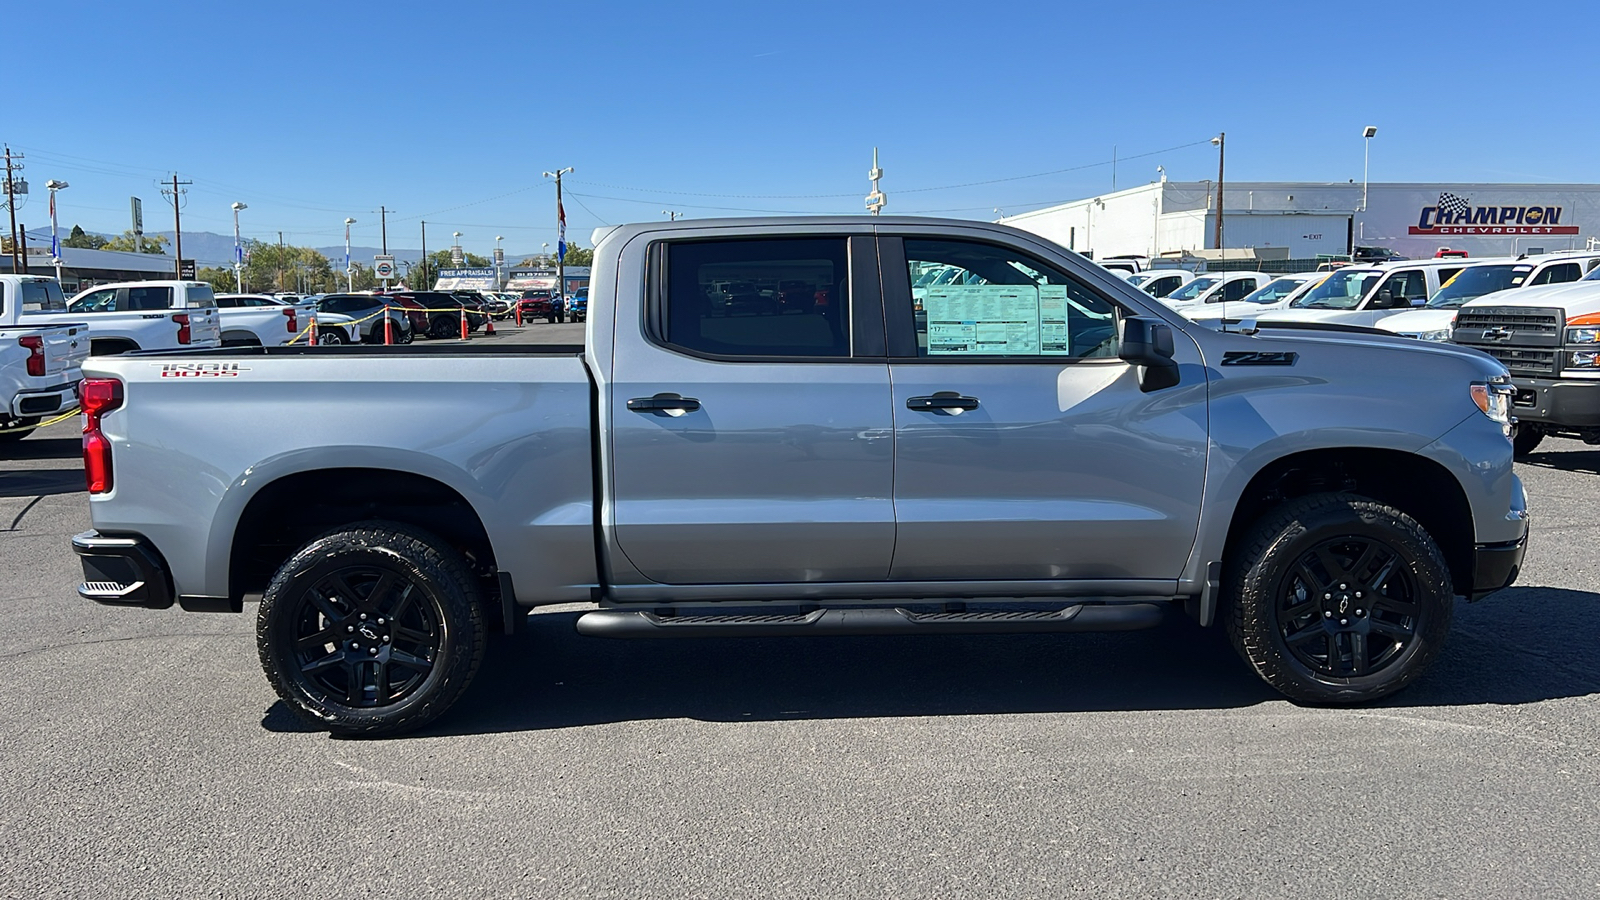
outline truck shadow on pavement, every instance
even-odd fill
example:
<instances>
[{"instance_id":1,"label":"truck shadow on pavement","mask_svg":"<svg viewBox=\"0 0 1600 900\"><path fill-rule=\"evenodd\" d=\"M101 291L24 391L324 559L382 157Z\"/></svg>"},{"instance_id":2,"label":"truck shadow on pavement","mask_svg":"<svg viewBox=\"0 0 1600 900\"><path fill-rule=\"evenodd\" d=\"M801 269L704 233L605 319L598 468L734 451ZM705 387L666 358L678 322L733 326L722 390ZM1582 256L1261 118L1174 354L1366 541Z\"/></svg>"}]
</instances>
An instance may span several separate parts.
<instances>
[{"instance_id":1,"label":"truck shadow on pavement","mask_svg":"<svg viewBox=\"0 0 1600 900\"><path fill-rule=\"evenodd\" d=\"M449 715L418 734L432 736L552 729L633 720L684 718L714 722L1131 710L1237 709L1283 699L1252 673L1217 631L1200 631L1176 614L1162 629L1118 634L905 637L901 638L804 637L781 639L617 641L582 637L572 629L577 612L533 615L515 636L496 638L473 686ZM1458 603L1452 635L1438 661L1420 683L1373 706L1385 708L1528 703L1600 692L1600 594L1546 587L1513 588L1477 604ZM263 725L271 731L304 729L280 703L269 710Z\"/></svg>"},{"instance_id":2,"label":"truck shadow on pavement","mask_svg":"<svg viewBox=\"0 0 1600 900\"><path fill-rule=\"evenodd\" d=\"M81 440L77 438L62 439L28 439L0 446L0 498L34 497L82 492L86 490L85 479L81 464L68 468L46 468L31 466L8 466L7 463L18 461L81 459Z\"/></svg>"},{"instance_id":3,"label":"truck shadow on pavement","mask_svg":"<svg viewBox=\"0 0 1600 900\"><path fill-rule=\"evenodd\" d=\"M1518 460L1519 464L1540 468L1584 474L1600 474L1600 450L1570 450L1555 452L1537 450L1524 459ZM1571 443L1578 446L1583 446L1574 442L1566 442L1561 443Z\"/></svg>"}]
</instances>

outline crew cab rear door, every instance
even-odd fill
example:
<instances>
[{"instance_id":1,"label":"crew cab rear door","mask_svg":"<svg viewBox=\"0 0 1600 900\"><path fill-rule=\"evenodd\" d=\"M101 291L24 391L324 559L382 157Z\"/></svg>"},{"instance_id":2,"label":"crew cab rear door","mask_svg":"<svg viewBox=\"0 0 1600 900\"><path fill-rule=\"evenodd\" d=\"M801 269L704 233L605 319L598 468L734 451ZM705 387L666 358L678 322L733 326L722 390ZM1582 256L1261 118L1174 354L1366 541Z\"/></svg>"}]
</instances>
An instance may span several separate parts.
<instances>
[{"instance_id":1,"label":"crew cab rear door","mask_svg":"<svg viewBox=\"0 0 1600 900\"><path fill-rule=\"evenodd\" d=\"M618 299L612 373L608 382L609 522L616 549L625 559L613 559L613 574L625 580L624 561L650 582L670 585L880 581L887 577L894 544L892 417L875 244L868 228L856 234L824 232L718 239L715 229L656 240L647 246L644 307Z\"/></svg>"},{"instance_id":2,"label":"crew cab rear door","mask_svg":"<svg viewBox=\"0 0 1600 900\"><path fill-rule=\"evenodd\" d=\"M1205 378L1195 343L1176 333L1183 382L1176 386L1144 393L1136 368L1118 358L1119 320L1128 310L1064 266L983 237L903 234L879 239L896 434L895 497L897 536L891 579L908 581L1163 580L1179 577L1197 534L1208 443ZM958 266L969 274L924 292L920 303L913 302L910 281L932 266Z\"/></svg>"}]
</instances>

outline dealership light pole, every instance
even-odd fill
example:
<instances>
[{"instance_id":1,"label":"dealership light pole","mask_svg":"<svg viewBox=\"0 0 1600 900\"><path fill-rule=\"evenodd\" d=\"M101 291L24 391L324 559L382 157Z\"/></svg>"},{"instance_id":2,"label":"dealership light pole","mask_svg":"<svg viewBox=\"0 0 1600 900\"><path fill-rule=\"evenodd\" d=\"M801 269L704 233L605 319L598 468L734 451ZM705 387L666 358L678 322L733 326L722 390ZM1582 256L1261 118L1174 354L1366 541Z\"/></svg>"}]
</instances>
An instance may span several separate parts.
<instances>
[{"instance_id":1,"label":"dealership light pole","mask_svg":"<svg viewBox=\"0 0 1600 900\"><path fill-rule=\"evenodd\" d=\"M62 277L61 268L62 264L60 244L58 234L56 207L56 192L69 186L66 181L47 180L46 187L49 192L49 211L51 219L52 239L52 255L57 283L61 283Z\"/></svg>"},{"instance_id":2,"label":"dealership light pole","mask_svg":"<svg viewBox=\"0 0 1600 900\"><path fill-rule=\"evenodd\" d=\"M239 214L240 210L248 208L246 204L239 202L232 202L231 207L233 213L235 245L234 249L235 253L234 267L236 275L236 289L237 293L243 293L242 284L242 276L243 254L240 237Z\"/></svg>"},{"instance_id":3,"label":"dealership light pole","mask_svg":"<svg viewBox=\"0 0 1600 900\"><path fill-rule=\"evenodd\" d=\"M1219 250L1223 250L1224 230L1224 213L1223 209L1224 191L1225 132L1221 132L1217 137L1211 139L1211 143L1219 148L1219 172L1217 182L1217 198L1215 228L1215 247Z\"/></svg>"},{"instance_id":4,"label":"dealership light pole","mask_svg":"<svg viewBox=\"0 0 1600 900\"><path fill-rule=\"evenodd\" d=\"M1364 139L1363 188L1361 211L1366 212L1368 201L1368 169L1370 154L1370 142L1377 132L1376 126L1364 126L1363 135Z\"/></svg>"},{"instance_id":5,"label":"dealership light pole","mask_svg":"<svg viewBox=\"0 0 1600 900\"><path fill-rule=\"evenodd\" d=\"M356 220L348 216L344 222L345 226L345 268L347 276L347 292L353 292L353 272L351 264L350 231L350 227Z\"/></svg>"},{"instance_id":6,"label":"dealership light pole","mask_svg":"<svg viewBox=\"0 0 1600 900\"><path fill-rule=\"evenodd\" d=\"M562 200L562 176L575 171L571 166L551 172L545 171L542 176L554 179L556 184L558 247L557 269L558 271L557 298L563 305L564 311L566 285L564 277L564 259L566 252L565 232L566 222ZM558 313L558 318L563 322L565 318Z\"/></svg>"}]
</instances>

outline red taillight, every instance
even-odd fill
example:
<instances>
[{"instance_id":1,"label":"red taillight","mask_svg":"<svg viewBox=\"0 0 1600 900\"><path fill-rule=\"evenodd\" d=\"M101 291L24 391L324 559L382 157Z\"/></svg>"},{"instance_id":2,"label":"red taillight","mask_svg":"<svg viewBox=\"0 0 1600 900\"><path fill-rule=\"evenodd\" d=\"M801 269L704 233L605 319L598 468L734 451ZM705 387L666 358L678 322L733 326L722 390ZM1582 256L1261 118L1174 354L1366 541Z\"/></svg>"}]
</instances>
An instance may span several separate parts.
<instances>
[{"instance_id":1,"label":"red taillight","mask_svg":"<svg viewBox=\"0 0 1600 900\"><path fill-rule=\"evenodd\" d=\"M92 494L106 493L112 489L112 472L111 443L100 430L102 414L120 407L123 401L123 385L119 380L91 378L83 381L80 386L79 405L86 418L83 434L83 455L88 491Z\"/></svg>"},{"instance_id":2,"label":"red taillight","mask_svg":"<svg viewBox=\"0 0 1600 900\"><path fill-rule=\"evenodd\" d=\"M46 375L46 362L44 350L44 337L37 335L28 335L18 339L19 344L31 352L26 362L26 373L30 376L40 377Z\"/></svg>"},{"instance_id":3,"label":"red taillight","mask_svg":"<svg viewBox=\"0 0 1600 900\"><path fill-rule=\"evenodd\" d=\"M177 336L178 343L182 345L188 345L191 341L190 315L185 313L175 314L170 318L179 325Z\"/></svg>"},{"instance_id":4,"label":"red taillight","mask_svg":"<svg viewBox=\"0 0 1600 900\"><path fill-rule=\"evenodd\" d=\"M282 313L286 318L286 329L289 334L298 334L296 309L290 307L282 309Z\"/></svg>"}]
</instances>

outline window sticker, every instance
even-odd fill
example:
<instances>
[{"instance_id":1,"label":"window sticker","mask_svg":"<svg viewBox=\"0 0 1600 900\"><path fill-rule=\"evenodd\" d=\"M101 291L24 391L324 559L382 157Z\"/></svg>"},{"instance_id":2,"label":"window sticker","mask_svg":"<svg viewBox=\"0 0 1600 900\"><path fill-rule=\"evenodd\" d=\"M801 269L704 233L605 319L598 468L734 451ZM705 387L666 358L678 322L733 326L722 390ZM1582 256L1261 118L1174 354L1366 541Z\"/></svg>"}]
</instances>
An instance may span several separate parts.
<instances>
[{"instance_id":1,"label":"window sticker","mask_svg":"<svg viewBox=\"0 0 1600 900\"><path fill-rule=\"evenodd\" d=\"M1043 354L1072 354L1068 322L1068 286L1064 284L1043 284L1038 286L1039 342L1039 352Z\"/></svg>"},{"instance_id":2,"label":"window sticker","mask_svg":"<svg viewBox=\"0 0 1600 900\"><path fill-rule=\"evenodd\" d=\"M927 318L928 354L965 354L969 355L1036 354L1040 352L1041 331L1040 312L1040 289L1030 285L944 285L928 288L922 301ZM1061 335L1065 336L1065 294L1063 289L1055 314Z\"/></svg>"}]
</instances>

